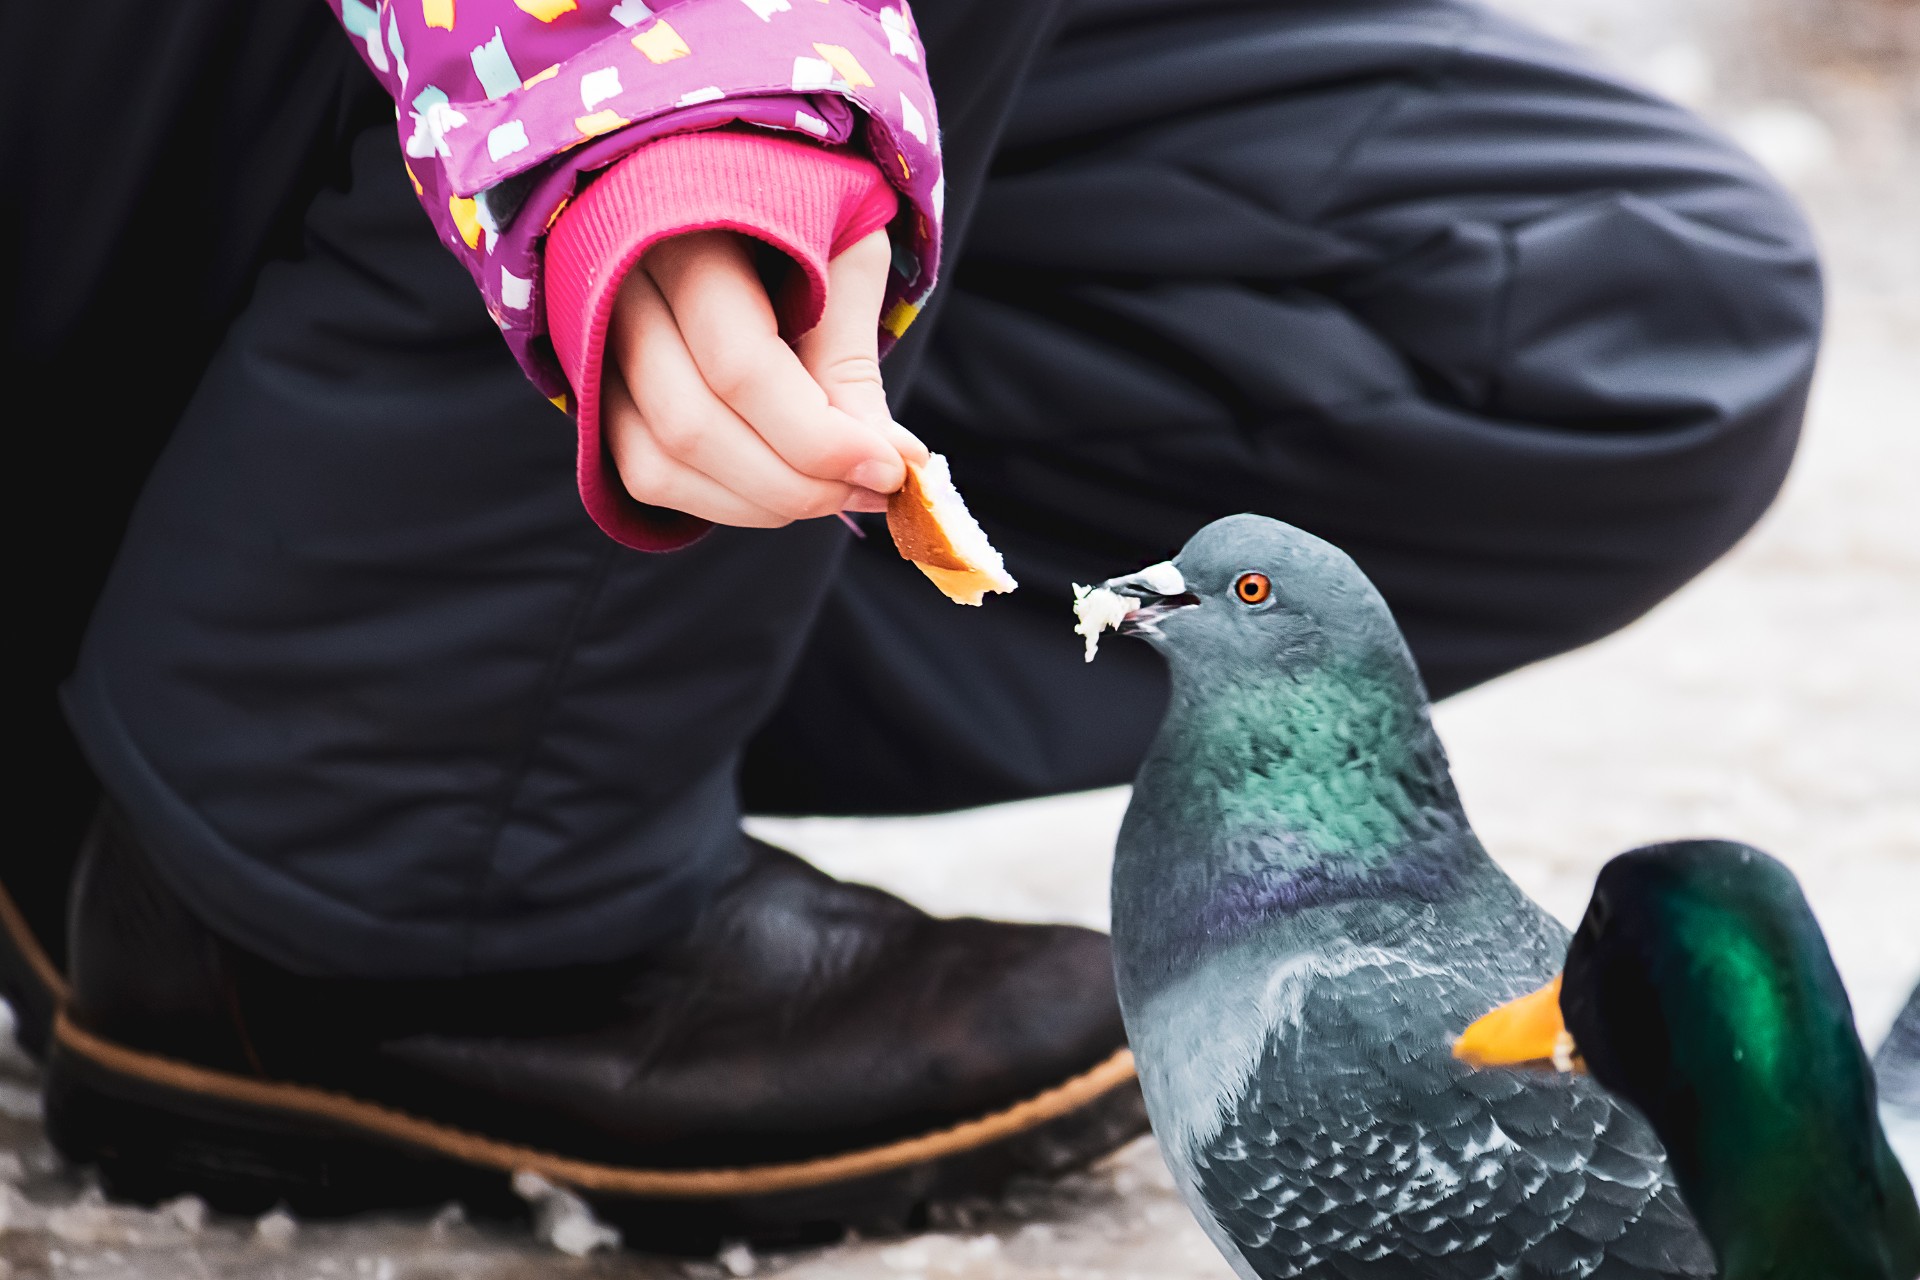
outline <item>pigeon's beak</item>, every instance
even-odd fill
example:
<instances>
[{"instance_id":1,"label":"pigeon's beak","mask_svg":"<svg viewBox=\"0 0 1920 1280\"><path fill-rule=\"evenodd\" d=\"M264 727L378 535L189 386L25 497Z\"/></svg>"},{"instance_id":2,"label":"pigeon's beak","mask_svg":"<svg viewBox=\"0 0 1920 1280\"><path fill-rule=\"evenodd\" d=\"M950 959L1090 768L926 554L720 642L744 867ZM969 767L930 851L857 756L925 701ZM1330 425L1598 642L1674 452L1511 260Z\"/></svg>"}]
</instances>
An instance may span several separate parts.
<instances>
[{"instance_id":1,"label":"pigeon's beak","mask_svg":"<svg viewBox=\"0 0 1920 1280\"><path fill-rule=\"evenodd\" d=\"M1160 562L1131 575L1110 579L1102 584L1108 590L1137 601L1116 628L1122 634L1152 634L1161 619L1181 609L1197 606L1200 602L1198 596L1188 591L1183 575L1171 562Z\"/></svg>"},{"instance_id":2,"label":"pigeon's beak","mask_svg":"<svg viewBox=\"0 0 1920 1280\"><path fill-rule=\"evenodd\" d=\"M1561 1072L1585 1071L1574 1041L1565 1026L1560 1007L1561 975L1540 989L1499 1006L1469 1025L1453 1044L1453 1056L1477 1068L1550 1061Z\"/></svg>"}]
</instances>

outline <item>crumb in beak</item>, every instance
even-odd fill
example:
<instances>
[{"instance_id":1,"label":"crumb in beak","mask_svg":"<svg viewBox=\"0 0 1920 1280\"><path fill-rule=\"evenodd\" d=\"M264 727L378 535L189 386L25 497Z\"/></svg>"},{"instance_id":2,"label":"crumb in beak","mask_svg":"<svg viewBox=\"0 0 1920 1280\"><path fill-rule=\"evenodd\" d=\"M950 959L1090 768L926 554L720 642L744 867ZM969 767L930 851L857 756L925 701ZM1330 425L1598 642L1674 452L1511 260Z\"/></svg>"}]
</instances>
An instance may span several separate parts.
<instances>
[{"instance_id":1,"label":"crumb in beak","mask_svg":"<svg viewBox=\"0 0 1920 1280\"><path fill-rule=\"evenodd\" d=\"M1091 663L1096 657L1100 635L1107 628L1117 628L1138 602L1102 586L1088 587L1074 584L1074 611L1078 621L1074 631L1085 638L1085 661Z\"/></svg>"}]
</instances>

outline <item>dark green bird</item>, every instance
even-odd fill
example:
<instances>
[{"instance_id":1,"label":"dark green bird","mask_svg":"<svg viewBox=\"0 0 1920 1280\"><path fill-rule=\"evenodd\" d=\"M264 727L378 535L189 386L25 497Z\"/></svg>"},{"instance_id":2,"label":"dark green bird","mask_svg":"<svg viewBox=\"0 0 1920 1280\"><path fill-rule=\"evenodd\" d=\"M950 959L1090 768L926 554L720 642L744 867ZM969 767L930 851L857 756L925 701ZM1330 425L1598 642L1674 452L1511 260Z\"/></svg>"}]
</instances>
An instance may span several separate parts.
<instances>
[{"instance_id":1,"label":"dark green bird","mask_svg":"<svg viewBox=\"0 0 1920 1280\"><path fill-rule=\"evenodd\" d=\"M1603 867L1559 980L1477 1021L1460 1040L1462 1056L1487 1065L1553 1057L1584 1071L1645 1114L1666 1146L1678 1183L1717 1253L1724 1280L1912 1280L1920 1271L1920 1209L1883 1126L1899 1134L1916 1118L1906 1110L1920 1088L1920 991L1879 1054L1882 1100L1823 934L1791 871L1761 851L1734 842L1697 840L1646 847L1619 856Z\"/></svg>"},{"instance_id":2,"label":"dark green bird","mask_svg":"<svg viewBox=\"0 0 1920 1280\"><path fill-rule=\"evenodd\" d=\"M1111 921L1122 1005L1155 1130L1189 1206L1242 1277L1342 1280L1712 1276L1715 1264L1646 1122L1583 1075L1521 1070L1475 1071L1452 1055L1454 1036L1488 1010L1543 985L1561 966L1570 936L1490 860L1467 822L1429 716L1427 695L1386 604L1352 561L1335 547L1276 520L1241 515L1207 525L1173 561L1104 585L1135 602L1118 629L1149 641L1171 666L1171 705L1138 778L1117 846Z\"/></svg>"}]
</instances>

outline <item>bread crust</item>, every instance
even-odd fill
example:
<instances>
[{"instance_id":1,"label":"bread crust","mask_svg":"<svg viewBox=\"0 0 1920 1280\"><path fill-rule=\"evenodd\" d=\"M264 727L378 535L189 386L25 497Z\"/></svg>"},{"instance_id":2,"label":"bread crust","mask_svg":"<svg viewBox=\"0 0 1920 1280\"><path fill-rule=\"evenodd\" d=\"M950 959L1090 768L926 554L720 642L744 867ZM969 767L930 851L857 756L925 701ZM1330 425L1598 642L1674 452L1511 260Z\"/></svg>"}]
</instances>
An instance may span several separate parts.
<instances>
[{"instance_id":1,"label":"bread crust","mask_svg":"<svg viewBox=\"0 0 1920 1280\"><path fill-rule=\"evenodd\" d=\"M887 511L887 525L896 547L903 557L920 565L952 571L970 571L976 569L956 551L936 516L933 505L924 488L917 468L910 466L906 470L906 480L901 489L889 496Z\"/></svg>"},{"instance_id":2,"label":"bread crust","mask_svg":"<svg viewBox=\"0 0 1920 1280\"><path fill-rule=\"evenodd\" d=\"M945 594L956 603L974 606L982 605L986 595L1003 589L995 579L977 570L951 570L919 562L911 562Z\"/></svg>"}]
</instances>

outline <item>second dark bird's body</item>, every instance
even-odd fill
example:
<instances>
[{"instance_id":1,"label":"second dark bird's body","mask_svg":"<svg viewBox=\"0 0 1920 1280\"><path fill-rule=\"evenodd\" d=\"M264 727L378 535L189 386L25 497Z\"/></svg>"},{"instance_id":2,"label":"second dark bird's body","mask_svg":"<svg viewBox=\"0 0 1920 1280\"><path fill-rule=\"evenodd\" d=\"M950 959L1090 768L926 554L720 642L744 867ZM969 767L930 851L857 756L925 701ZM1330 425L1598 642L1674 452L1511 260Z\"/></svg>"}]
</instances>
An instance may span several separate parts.
<instances>
[{"instance_id":1,"label":"second dark bird's body","mask_svg":"<svg viewBox=\"0 0 1920 1280\"><path fill-rule=\"evenodd\" d=\"M1713 1259L1677 1194L1651 1130L1587 1079L1535 1071L1472 1072L1451 1056L1452 1037L1481 1013L1550 979L1565 953L1568 935L1487 858L1462 813L1418 678L1385 605L1344 554L1278 522L1240 516L1203 529L1174 563L1187 590L1138 628L1168 657L1174 678L1171 709L1139 778L1116 853L1112 918L1121 996L1154 1125L1184 1196L1242 1276L1376 1278L1711 1276ZM1234 586L1250 570L1272 581L1272 596L1250 607Z\"/></svg>"}]
</instances>

